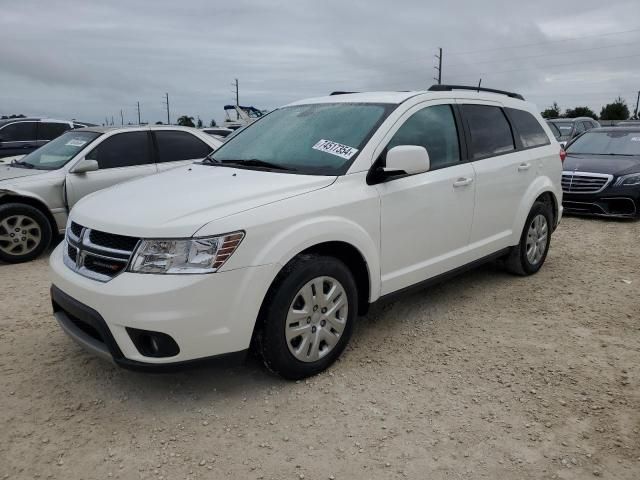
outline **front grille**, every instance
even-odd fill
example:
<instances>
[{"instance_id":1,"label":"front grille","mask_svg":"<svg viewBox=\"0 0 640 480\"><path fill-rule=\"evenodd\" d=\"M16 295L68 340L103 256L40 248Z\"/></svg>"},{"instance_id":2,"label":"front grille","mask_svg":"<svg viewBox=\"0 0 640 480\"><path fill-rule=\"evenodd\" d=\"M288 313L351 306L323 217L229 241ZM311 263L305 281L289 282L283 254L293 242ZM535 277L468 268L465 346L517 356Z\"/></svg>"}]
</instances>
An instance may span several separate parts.
<instances>
[{"instance_id":1,"label":"front grille","mask_svg":"<svg viewBox=\"0 0 640 480\"><path fill-rule=\"evenodd\" d=\"M108 233L86 228L72 222L67 232L66 238L67 246L65 250L64 261L68 267L82 275L103 282L108 281L126 269L138 243L138 238Z\"/></svg>"},{"instance_id":2,"label":"front grille","mask_svg":"<svg viewBox=\"0 0 640 480\"><path fill-rule=\"evenodd\" d=\"M569 171L565 171L562 175L562 188L564 193L586 193L591 194L600 192L609 185L613 177L612 175L585 172Z\"/></svg>"}]
</instances>

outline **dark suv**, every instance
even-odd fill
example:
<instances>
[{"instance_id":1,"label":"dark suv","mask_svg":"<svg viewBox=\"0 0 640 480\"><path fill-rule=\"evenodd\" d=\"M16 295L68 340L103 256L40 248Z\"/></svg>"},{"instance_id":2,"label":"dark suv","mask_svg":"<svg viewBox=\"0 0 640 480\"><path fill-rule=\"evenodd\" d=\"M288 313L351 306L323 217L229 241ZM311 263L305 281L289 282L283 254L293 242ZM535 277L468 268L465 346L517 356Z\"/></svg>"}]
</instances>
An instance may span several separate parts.
<instances>
[{"instance_id":1,"label":"dark suv","mask_svg":"<svg viewBox=\"0 0 640 480\"><path fill-rule=\"evenodd\" d=\"M0 158L27 154L70 129L92 126L92 124L82 122L82 123L71 121L36 118L11 118L13 119L0 120Z\"/></svg>"}]
</instances>

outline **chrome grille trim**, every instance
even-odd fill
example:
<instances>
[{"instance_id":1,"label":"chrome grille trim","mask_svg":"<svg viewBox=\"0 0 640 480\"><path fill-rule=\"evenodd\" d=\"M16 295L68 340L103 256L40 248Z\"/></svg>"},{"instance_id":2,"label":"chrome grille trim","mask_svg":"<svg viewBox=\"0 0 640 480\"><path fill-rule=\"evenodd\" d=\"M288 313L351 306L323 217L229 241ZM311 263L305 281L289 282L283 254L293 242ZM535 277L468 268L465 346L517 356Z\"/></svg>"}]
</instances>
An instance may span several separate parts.
<instances>
[{"instance_id":1,"label":"chrome grille trim","mask_svg":"<svg viewBox=\"0 0 640 480\"><path fill-rule=\"evenodd\" d=\"M90 240L92 229L81 227L76 224L72 224L74 228L68 228L66 232L64 244L63 260L66 266L77 273L91 279L103 282L107 282L126 270L137 247L140 241L138 240L136 244L132 250L124 250L111 248L107 246L94 243ZM108 269L114 268L112 275L97 270L103 269ZM69 254L69 249L76 251L73 259ZM78 230L77 226L81 228L80 235L76 235L73 230ZM100 261L96 266L94 259ZM105 235L112 235L104 232L99 232Z\"/></svg>"},{"instance_id":2,"label":"chrome grille trim","mask_svg":"<svg viewBox=\"0 0 640 480\"><path fill-rule=\"evenodd\" d=\"M566 193L573 193L577 194L584 193L592 194L599 193L609 186L613 179L613 175L589 172L569 171L562 171L562 190Z\"/></svg>"}]
</instances>

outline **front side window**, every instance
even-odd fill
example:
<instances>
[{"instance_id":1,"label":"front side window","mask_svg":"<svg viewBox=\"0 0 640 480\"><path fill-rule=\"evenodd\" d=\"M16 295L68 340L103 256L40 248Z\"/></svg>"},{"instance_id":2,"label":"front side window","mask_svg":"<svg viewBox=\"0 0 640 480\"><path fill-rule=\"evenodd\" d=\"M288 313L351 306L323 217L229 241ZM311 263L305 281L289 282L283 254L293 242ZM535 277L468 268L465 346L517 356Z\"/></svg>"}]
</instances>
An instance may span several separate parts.
<instances>
[{"instance_id":1,"label":"front side window","mask_svg":"<svg viewBox=\"0 0 640 480\"><path fill-rule=\"evenodd\" d=\"M628 156L640 156L640 131L636 132L612 132L592 131L586 133L569 145L566 153L573 154L611 155Z\"/></svg>"},{"instance_id":2,"label":"front side window","mask_svg":"<svg viewBox=\"0 0 640 480\"><path fill-rule=\"evenodd\" d=\"M395 146L406 145L413 145L425 147L429 155L432 170L460 162L460 153L458 135L454 114L450 105L437 105L424 108L411 116L400 128L395 134L387 146L387 151Z\"/></svg>"},{"instance_id":3,"label":"front side window","mask_svg":"<svg viewBox=\"0 0 640 480\"><path fill-rule=\"evenodd\" d=\"M148 132L140 131L138 132L132 132L116 134L106 139L93 149L85 158L97 161L100 169L120 168L147 164L150 163Z\"/></svg>"},{"instance_id":4,"label":"front side window","mask_svg":"<svg viewBox=\"0 0 640 480\"><path fill-rule=\"evenodd\" d=\"M44 170L54 170L62 167L71 160L75 155L88 146L102 134L88 131L78 132L69 131L65 133L32 152L21 159L21 163L29 164L32 168Z\"/></svg>"},{"instance_id":5,"label":"front side window","mask_svg":"<svg viewBox=\"0 0 640 480\"><path fill-rule=\"evenodd\" d=\"M530 113L526 111L517 109L508 109L509 115L520 138L523 148L531 148L550 144L550 140L542 127L536 118Z\"/></svg>"},{"instance_id":6,"label":"front side window","mask_svg":"<svg viewBox=\"0 0 640 480\"><path fill-rule=\"evenodd\" d=\"M472 156L474 160L502 154L515 150L514 141L511 128L505 115L501 108L492 106L484 105L464 104L462 109L470 130Z\"/></svg>"},{"instance_id":7,"label":"front side window","mask_svg":"<svg viewBox=\"0 0 640 480\"><path fill-rule=\"evenodd\" d=\"M396 105L355 103L333 103L292 106L276 110L231 136L229 140L210 156L213 162L228 163L246 168L270 168L277 170L288 170L294 173L317 175L340 175L346 172L375 130Z\"/></svg>"},{"instance_id":8,"label":"front side window","mask_svg":"<svg viewBox=\"0 0 640 480\"><path fill-rule=\"evenodd\" d=\"M26 141L36 141L37 137L37 122L17 122L6 125L0 131L0 137L2 142Z\"/></svg>"},{"instance_id":9,"label":"front side window","mask_svg":"<svg viewBox=\"0 0 640 480\"><path fill-rule=\"evenodd\" d=\"M186 160L204 159L213 149L200 139L189 133L181 131L155 131L154 134L156 138L158 153L158 161L162 163Z\"/></svg>"},{"instance_id":10,"label":"front side window","mask_svg":"<svg viewBox=\"0 0 640 480\"><path fill-rule=\"evenodd\" d=\"M583 122L576 122L575 126L575 130L574 135L577 135L586 131L586 129Z\"/></svg>"},{"instance_id":11,"label":"front side window","mask_svg":"<svg viewBox=\"0 0 640 480\"><path fill-rule=\"evenodd\" d=\"M38 126L38 140L51 140L59 136L66 131L70 129L69 124L63 123L45 122L41 122Z\"/></svg>"}]
</instances>

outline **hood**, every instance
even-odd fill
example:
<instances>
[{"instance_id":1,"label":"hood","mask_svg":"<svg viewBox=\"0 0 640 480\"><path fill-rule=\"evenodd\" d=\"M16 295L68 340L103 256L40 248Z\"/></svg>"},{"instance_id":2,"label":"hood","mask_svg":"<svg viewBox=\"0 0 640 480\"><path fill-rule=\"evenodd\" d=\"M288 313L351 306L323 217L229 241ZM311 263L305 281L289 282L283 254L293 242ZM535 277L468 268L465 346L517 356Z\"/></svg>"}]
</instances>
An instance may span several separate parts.
<instances>
[{"instance_id":1,"label":"hood","mask_svg":"<svg viewBox=\"0 0 640 480\"><path fill-rule=\"evenodd\" d=\"M568 171L574 171L600 173L604 174L621 175L629 173L640 172L640 157L636 156L595 155L585 154L574 154L568 153L563 165L563 170Z\"/></svg>"},{"instance_id":2,"label":"hood","mask_svg":"<svg viewBox=\"0 0 640 480\"><path fill-rule=\"evenodd\" d=\"M0 182L4 180L8 180L12 179L25 177L42 174L49 172L51 170L39 170L35 169L23 168L0 165ZM1 183L0 184L1 189Z\"/></svg>"},{"instance_id":3,"label":"hood","mask_svg":"<svg viewBox=\"0 0 640 480\"><path fill-rule=\"evenodd\" d=\"M186 167L178 168L121 184L85 197L73 209L71 216L72 220L84 226L111 233L141 237L190 237L205 224L218 219L325 187L333 183L336 177L289 174L193 164Z\"/></svg>"}]
</instances>

